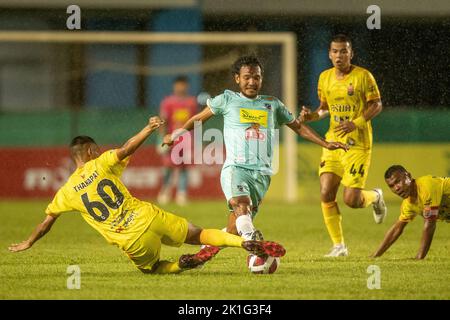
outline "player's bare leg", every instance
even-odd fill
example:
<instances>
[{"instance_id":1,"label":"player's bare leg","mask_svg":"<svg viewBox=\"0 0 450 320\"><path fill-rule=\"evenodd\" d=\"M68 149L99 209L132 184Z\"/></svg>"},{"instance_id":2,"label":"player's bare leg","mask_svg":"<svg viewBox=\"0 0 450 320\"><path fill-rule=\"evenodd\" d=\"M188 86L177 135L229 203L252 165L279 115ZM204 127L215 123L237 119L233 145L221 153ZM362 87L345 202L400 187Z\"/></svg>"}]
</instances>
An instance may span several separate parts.
<instances>
[{"instance_id":1,"label":"player's bare leg","mask_svg":"<svg viewBox=\"0 0 450 320\"><path fill-rule=\"evenodd\" d=\"M228 223L226 228L226 232L236 235L238 235L238 232L236 226L236 221L237 217L235 213L234 212L230 212L228 219Z\"/></svg>"},{"instance_id":2,"label":"player's bare leg","mask_svg":"<svg viewBox=\"0 0 450 320\"><path fill-rule=\"evenodd\" d=\"M331 257L344 256L348 255L348 251L345 245L342 227L342 217L340 213L338 205L336 201L336 197L339 187L341 181L341 177L333 173L326 172L321 174L320 179L321 202L321 206L325 224L328 232L333 243L333 248L325 257Z\"/></svg>"},{"instance_id":3,"label":"player's bare leg","mask_svg":"<svg viewBox=\"0 0 450 320\"><path fill-rule=\"evenodd\" d=\"M358 188L356 188L344 187L343 199L345 204L351 208L364 208L365 200L362 193L362 189ZM376 200L376 196L375 194L375 198Z\"/></svg>"},{"instance_id":4,"label":"player's bare leg","mask_svg":"<svg viewBox=\"0 0 450 320\"><path fill-rule=\"evenodd\" d=\"M244 196L232 197L229 201L231 207L232 207L235 218L235 224L237 232L241 237L247 240L262 240L262 233L254 227L251 214L252 210L252 202L249 196L245 195ZM230 230L232 230L232 225L231 227L229 223Z\"/></svg>"},{"instance_id":5,"label":"player's bare leg","mask_svg":"<svg viewBox=\"0 0 450 320\"><path fill-rule=\"evenodd\" d=\"M368 190L364 190L359 188L353 188L345 187L344 192L344 201L349 207L354 208L365 208L371 205L373 206L373 211L374 219L376 223L381 223L385 218L387 213L387 209L383 198L383 194L381 189Z\"/></svg>"}]
</instances>

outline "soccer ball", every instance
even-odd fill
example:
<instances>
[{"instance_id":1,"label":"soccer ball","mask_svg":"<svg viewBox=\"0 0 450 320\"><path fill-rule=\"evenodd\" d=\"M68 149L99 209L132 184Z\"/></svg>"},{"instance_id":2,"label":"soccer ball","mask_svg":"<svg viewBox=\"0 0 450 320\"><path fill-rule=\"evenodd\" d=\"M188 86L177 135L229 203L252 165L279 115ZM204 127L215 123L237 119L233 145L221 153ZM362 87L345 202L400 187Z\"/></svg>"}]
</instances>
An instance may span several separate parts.
<instances>
[{"instance_id":1,"label":"soccer ball","mask_svg":"<svg viewBox=\"0 0 450 320\"><path fill-rule=\"evenodd\" d=\"M274 273L277 269L280 263L280 258L278 257L270 257L272 256L263 257L251 254L247 256L247 265L250 271L251 272L257 274L270 274Z\"/></svg>"}]
</instances>

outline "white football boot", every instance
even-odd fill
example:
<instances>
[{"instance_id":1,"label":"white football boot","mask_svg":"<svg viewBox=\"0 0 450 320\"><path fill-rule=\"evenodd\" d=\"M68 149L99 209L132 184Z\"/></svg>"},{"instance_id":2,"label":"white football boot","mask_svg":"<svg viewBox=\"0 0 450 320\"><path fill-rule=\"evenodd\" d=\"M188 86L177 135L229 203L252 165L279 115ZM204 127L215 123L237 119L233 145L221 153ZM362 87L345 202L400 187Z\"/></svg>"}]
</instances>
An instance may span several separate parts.
<instances>
[{"instance_id":1,"label":"white football boot","mask_svg":"<svg viewBox=\"0 0 450 320\"><path fill-rule=\"evenodd\" d=\"M378 193L378 197L377 201L372 204L373 208L373 216L376 223L379 224L383 222L387 214L387 208L383 197L383 193L381 189L378 188L373 190Z\"/></svg>"},{"instance_id":2,"label":"white football boot","mask_svg":"<svg viewBox=\"0 0 450 320\"><path fill-rule=\"evenodd\" d=\"M335 244L330 252L323 257L335 257L348 256L348 250L345 244Z\"/></svg>"}]
</instances>

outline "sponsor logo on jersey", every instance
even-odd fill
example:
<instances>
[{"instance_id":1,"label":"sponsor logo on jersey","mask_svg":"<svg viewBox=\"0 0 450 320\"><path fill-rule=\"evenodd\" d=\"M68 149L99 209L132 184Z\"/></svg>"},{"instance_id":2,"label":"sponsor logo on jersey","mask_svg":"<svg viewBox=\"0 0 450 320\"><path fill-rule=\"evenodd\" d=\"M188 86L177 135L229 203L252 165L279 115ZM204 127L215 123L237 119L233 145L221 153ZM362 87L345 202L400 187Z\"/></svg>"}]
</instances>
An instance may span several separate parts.
<instances>
[{"instance_id":1,"label":"sponsor logo on jersey","mask_svg":"<svg viewBox=\"0 0 450 320\"><path fill-rule=\"evenodd\" d=\"M265 103L264 106L266 109L271 110L272 109L272 105L269 103Z\"/></svg>"},{"instance_id":2,"label":"sponsor logo on jersey","mask_svg":"<svg viewBox=\"0 0 450 320\"><path fill-rule=\"evenodd\" d=\"M253 123L261 125L267 127L268 121L268 112L263 110L257 110L241 108L240 111L240 122L243 123Z\"/></svg>"},{"instance_id":3,"label":"sponsor logo on jersey","mask_svg":"<svg viewBox=\"0 0 450 320\"><path fill-rule=\"evenodd\" d=\"M352 84L353 83L350 83L347 89L347 93L349 96L353 96L354 94L354 88Z\"/></svg>"},{"instance_id":4,"label":"sponsor logo on jersey","mask_svg":"<svg viewBox=\"0 0 450 320\"><path fill-rule=\"evenodd\" d=\"M129 210L123 210L123 212L118 215L111 223L111 229L113 229L117 227L124 219L129 212Z\"/></svg>"},{"instance_id":5,"label":"sponsor logo on jersey","mask_svg":"<svg viewBox=\"0 0 450 320\"><path fill-rule=\"evenodd\" d=\"M129 210L125 210L110 224L110 229L117 233L120 233L128 228L133 222L139 214L137 212L133 212ZM120 225L119 225L122 221L123 223L124 224Z\"/></svg>"},{"instance_id":6,"label":"sponsor logo on jersey","mask_svg":"<svg viewBox=\"0 0 450 320\"><path fill-rule=\"evenodd\" d=\"M245 132L245 139L248 140L256 140L265 141L266 139L266 134L263 132L259 131L260 125L255 123L250 126L252 127L247 128Z\"/></svg>"},{"instance_id":7,"label":"sponsor logo on jersey","mask_svg":"<svg viewBox=\"0 0 450 320\"><path fill-rule=\"evenodd\" d=\"M350 120L350 116L342 116L334 115L334 121L339 123L341 122L348 121Z\"/></svg>"},{"instance_id":8,"label":"sponsor logo on jersey","mask_svg":"<svg viewBox=\"0 0 450 320\"><path fill-rule=\"evenodd\" d=\"M351 105L334 104L336 105L331 105L331 112L355 112L355 106L353 106L353 109Z\"/></svg>"}]
</instances>

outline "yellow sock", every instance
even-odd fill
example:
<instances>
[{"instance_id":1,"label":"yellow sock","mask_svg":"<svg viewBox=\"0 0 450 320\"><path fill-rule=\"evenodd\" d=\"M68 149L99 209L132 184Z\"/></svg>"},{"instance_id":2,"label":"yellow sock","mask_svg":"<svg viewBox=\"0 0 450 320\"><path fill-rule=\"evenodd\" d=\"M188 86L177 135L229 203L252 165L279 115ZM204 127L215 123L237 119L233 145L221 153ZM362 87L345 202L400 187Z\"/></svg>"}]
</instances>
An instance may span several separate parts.
<instances>
[{"instance_id":1,"label":"yellow sock","mask_svg":"<svg viewBox=\"0 0 450 320\"><path fill-rule=\"evenodd\" d=\"M344 243L344 240L342 228L342 217L339 211L338 204L334 201L335 202L330 202L326 203L322 202L321 204L324 220L329 234L334 244Z\"/></svg>"},{"instance_id":2,"label":"yellow sock","mask_svg":"<svg viewBox=\"0 0 450 320\"><path fill-rule=\"evenodd\" d=\"M241 237L219 230L215 229L203 229L200 235L200 241L202 244L215 246L220 247L241 247L243 240Z\"/></svg>"},{"instance_id":3,"label":"yellow sock","mask_svg":"<svg viewBox=\"0 0 450 320\"><path fill-rule=\"evenodd\" d=\"M182 271L183 270L179 267L178 262L160 261L158 262L158 266L153 273L158 274L163 274L178 273Z\"/></svg>"},{"instance_id":4,"label":"yellow sock","mask_svg":"<svg viewBox=\"0 0 450 320\"><path fill-rule=\"evenodd\" d=\"M378 193L372 190L362 190L361 193L363 200L363 207L365 208L369 206L374 203L377 199L378 197Z\"/></svg>"}]
</instances>

